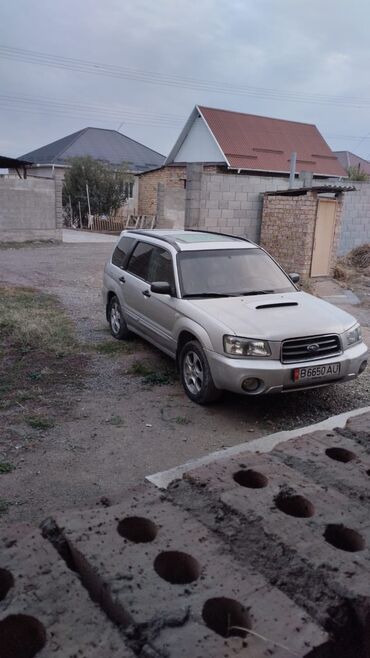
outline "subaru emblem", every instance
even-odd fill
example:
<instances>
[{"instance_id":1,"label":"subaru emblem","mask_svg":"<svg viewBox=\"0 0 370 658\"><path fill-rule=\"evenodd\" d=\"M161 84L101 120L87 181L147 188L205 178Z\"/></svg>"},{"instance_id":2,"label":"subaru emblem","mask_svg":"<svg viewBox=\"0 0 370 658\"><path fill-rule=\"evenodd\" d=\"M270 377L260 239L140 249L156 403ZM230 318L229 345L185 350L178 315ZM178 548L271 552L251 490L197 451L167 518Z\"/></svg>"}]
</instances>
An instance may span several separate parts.
<instances>
[{"instance_id":1,"label":"subaru emblem","mask_svg":"<svg viewBox=\"0 0 370 658\"><path fill-rule=\"evenodd\" d=\"M307 350L311 352L315 352L319 350L320 345L316 343L312 343L307 346Z\"/></svg>"}]
</instances>

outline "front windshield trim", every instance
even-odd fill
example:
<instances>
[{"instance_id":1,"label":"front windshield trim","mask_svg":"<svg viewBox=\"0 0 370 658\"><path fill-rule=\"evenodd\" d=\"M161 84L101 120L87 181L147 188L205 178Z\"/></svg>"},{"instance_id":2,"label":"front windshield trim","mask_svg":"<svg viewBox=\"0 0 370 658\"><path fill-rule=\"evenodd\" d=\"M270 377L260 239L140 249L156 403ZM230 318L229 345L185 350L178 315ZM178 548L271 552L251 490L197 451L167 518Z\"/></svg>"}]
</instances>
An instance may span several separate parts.
<instances>
[{"instance_id":1,"label":"front windshield trim","mask_svg":"<svg viewBox=\"0 0 370 658\"><path fill-rule=\"evenodd\" d=\"M290 290L275 289L273 294L280 294L283 292L297 292L298 288L291 280L288 275L274 258L262 247L248 248L244 247L228 249L212 249L182 250L176 254L177 268L178 278L181 298L188 299L195 297L195 293L186 293L185 290L182 272L181 263L182 257L195 257L199 254L213 254L229 252L231 254L243 252L247 254L263 254L272 261L284 276L287 282L287 286ZM247 293L243 292L240 295L230 292L224 296L243 296ZM248 294L254 294L249 292Z\"/></svg>"}]
</instances>

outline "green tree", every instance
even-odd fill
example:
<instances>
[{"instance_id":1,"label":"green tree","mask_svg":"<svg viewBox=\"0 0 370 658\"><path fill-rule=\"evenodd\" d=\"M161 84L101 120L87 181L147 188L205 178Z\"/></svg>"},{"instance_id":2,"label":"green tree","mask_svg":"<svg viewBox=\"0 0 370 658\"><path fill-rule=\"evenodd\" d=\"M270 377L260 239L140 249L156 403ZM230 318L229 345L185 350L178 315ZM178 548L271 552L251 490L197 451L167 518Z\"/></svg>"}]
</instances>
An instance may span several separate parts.
<instances>
[{"instance_id":1,"label":"green tree","mask_svg":"<svg viewBox=\"0 0 370 658\"><path fill-rule=\"evenodd\" d=\"M355 181L367 181L369 180L369 176L365 171L361 169L360 165L357 166L353 165L347 168L347 173L350 180Z\"/></svg>"},{"instance_id":2,"label":"green tree","mask_svg":"<svg viewBox=\"0 0 370 658\"><path fill-rule=\"evenodd\" d=\"M87 224L88 208L86 184L88 184L91 211L92 215L111 215L123 204L128 195L129 187L133 182L133 177L123 165L115 169L90 157L90 156L73 158L69 161L70 167L65 173L63 188L63 204L68 212L71 200L74 217L79 215L78 204L80 203L83 224Z\"/></svg>"}]
</instances>

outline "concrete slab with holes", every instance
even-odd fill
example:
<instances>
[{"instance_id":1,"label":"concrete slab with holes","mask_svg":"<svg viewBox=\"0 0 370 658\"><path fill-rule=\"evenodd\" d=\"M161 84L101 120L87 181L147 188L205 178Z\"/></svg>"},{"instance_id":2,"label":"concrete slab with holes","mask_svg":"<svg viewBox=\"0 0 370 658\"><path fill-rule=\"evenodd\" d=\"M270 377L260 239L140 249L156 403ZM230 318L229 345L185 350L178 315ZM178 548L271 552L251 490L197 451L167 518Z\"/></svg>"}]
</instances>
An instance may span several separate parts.
<instances>
[{"instance_id":1,"label":"concrete slab with holes","mask_svg":"<svg viewBox=\"0 0 370 658\"><path fill-rule=\"evenodd\" d=\"M0 537L0 658L47 658L51 656L58 658L110 658L114 655L118 658L133 658L131 651L127 648L123 637L96 604L92 602L77 575L70 570L48 541L43 539L39 530L26 525L18 525L2 531Z\"/></svg>"},{"instance_id":2,"label":"concrete slab with holes","mask_svg":"<svg viewBox=\"0 0 370 658\"><path fill-rule=\"evenodd\" d=\"M269 657L284 658L288 655L305 656L313 649L325 644L329 638L307 614L285 595L269 583L257 572L236 563L228 553L227 546L185 511L175 506L158 494L144 490L135 492L131 501L110 508L56 516L54 532L59 530L59 542L66 543L74 566L86 587L114 622L124 628L129 642L138 656L170 656L174 658L221 658L251 655L255 658Z\"/></svg>"}]
</instances>

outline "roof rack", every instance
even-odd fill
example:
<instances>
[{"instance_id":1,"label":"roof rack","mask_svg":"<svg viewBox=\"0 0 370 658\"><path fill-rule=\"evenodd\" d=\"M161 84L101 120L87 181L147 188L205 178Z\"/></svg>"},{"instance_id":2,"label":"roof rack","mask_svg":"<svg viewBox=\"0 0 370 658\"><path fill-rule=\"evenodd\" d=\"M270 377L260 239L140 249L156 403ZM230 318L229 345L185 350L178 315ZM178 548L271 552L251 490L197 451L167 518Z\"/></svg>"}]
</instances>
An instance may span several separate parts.
<instances>
[{"instance_id":1,"label":"roof rack","mask_svg":"<svg viewBox=\"0 0 370 658\"><path fill-rule=\"evenodd\" d=\"M148 237L152 237L158 240L164 241L172 246L179 252L180 248L178 244L173 240L172 239L162 235L154 235L148 231L137 229L126 229L131 233L133 233L146 236Z\"/></svg>"},{"instance_id":2,"label":"roof rack","mask_svg":"<svg viewBox=\"0 0 370 658\"><path fill-rule=\"evenodd\" d=\"M222 233L222 232L206 230L204 229L196 229L188 228L183 230L185 230L185 232L194 232L207 233L215 235L219 235L230 238L235 239L237 239L248 242L253 244L252 241L247 238L241 236Z\"/></svg>"},{"instance_id":3,"label":"roof rack","mask_svg":"<svg viewBox=\"0 0 370 658\"><path fill-rule=\"evenodd\" d=\"M182 251L176 241L167 236L161 235L155 235L151 230L133 229L126 229L131 233L147 236L153 237L158 240L164 241L174 247L178 252ZM211 231L199 229L184 229L184 232L191 232L208 233L212 235L216 235L239 240L247 242L251 244L255 244L250 240L241 236L227 234L216 231Z\"/></svg>"}]
</instances>

